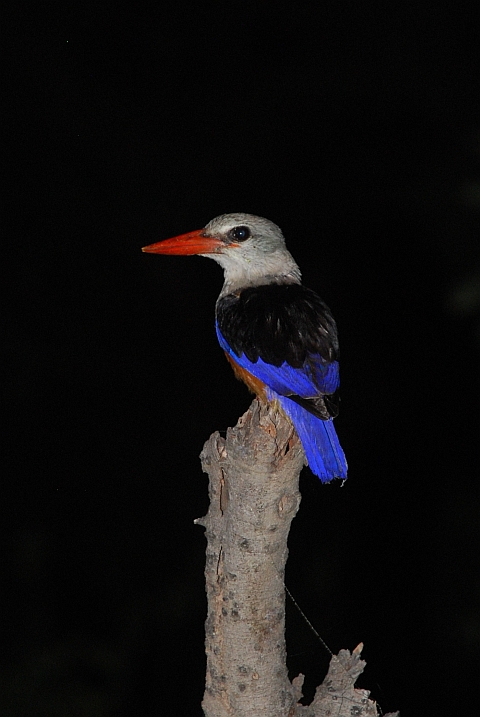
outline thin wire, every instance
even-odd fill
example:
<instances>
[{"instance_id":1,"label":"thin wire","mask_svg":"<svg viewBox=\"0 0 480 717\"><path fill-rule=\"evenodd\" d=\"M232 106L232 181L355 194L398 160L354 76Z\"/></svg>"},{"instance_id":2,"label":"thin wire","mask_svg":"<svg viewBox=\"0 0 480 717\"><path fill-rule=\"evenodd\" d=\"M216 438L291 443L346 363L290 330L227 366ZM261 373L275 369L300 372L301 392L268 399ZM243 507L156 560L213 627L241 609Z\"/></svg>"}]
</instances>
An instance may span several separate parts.
<instances>
[{"instance_id":1,"label":"thin wire","mask_svg":"<svg viewBox=\"0 0 480 717\"><path fill-rule=\"evenodd\" d=\"M284 581L284 588L290 599L295 606L306 623L328 653L331 657L338 661L337 657L332 651L327 644L323 639L310 621L302 610L290 591Z\"/></svg>"}]
</instances>

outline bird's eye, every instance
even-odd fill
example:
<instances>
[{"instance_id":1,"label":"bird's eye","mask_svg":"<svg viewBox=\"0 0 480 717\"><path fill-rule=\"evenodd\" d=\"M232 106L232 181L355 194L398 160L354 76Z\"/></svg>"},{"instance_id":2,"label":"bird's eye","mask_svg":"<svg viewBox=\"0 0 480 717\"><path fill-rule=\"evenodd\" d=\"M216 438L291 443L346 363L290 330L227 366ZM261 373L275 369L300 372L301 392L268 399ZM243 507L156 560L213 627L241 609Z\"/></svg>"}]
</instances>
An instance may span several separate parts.
<instances>
[{"instance_id":1,"label":"bird's eye","mask_svg":"<svg viewBox=\"0 0 480 717\"><path fill-rule=\"evenodd\" d=\"M230 230L230 235L233 240L241 242L247 240L251 235L250 229L246 226L237 226Z\"/></svg>"}]
</instances>

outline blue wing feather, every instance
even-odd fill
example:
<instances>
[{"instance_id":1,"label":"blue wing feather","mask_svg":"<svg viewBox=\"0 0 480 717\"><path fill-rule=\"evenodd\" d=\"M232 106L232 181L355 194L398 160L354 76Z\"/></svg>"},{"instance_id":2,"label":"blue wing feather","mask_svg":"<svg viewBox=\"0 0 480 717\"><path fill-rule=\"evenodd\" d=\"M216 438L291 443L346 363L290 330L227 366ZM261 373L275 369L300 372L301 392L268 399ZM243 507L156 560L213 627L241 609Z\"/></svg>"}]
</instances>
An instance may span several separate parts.
<instances>
[{"instance_id":1,"label":"blue wing feather","mask_svg":"<svg viewBox=\"0 0 480 717\"><path fill-rule=\"evenodd\" d=\"M294 425L303 446L311 470L325 483L335 478L347 479L347 463L334 428L332 419L324 421L293 401L287 396L294 394L302 398L313 398L323 393L330 394L337 390L339 383L339 369L337 360L328 364L320 355L310 356L302 368L294 368L285 362L280 366L266 363L260 358L254 363L243 354L239 356L230 348L216 324L217 336L221 347L229 354L236 363L266 384L266 391L268 400L277 400Z\"/></svg>"},{"instance_id":2,"label":"blue wing feather","mask_svg":"<svg viewBox=\"0 0 480 717\"><path fill-rule=\"evenodd\" d=\"M260 358L255 362L250 361L243 353L240 357L228 346L217 325L216 329L218 339L221 346L238 364L262 381L280 395L296 394L302 398L308 398L317 397L319 393L332 394L339 388L339 366L337 361L328 363L319 355L312 355L302 368L294 368L285 362L279 367L265 362Z\"/></svg>"}]
</instances>

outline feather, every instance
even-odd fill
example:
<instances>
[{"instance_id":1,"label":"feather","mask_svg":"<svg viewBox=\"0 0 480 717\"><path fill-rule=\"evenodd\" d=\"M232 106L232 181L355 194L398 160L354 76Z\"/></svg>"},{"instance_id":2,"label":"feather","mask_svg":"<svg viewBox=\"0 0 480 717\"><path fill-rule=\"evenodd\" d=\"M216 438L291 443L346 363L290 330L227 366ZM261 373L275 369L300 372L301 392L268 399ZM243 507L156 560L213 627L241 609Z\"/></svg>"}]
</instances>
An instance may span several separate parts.
<instances>
[{"instance_id":1,"label":"feather","mask_svg":"<svg viewBox=\"0 0 480 717\"><path fill-rule=\"evenodd\" d=\"M325 396L318 392L320 385L325 392L336 390L339 384L338 365L336 361L328 364L320 357L310 357L303 368L293 368L285 362L280 366L269 364L259 358L256 362L250 361L245 354L237 355L231 348L223 336L217 324L216 329L218 339L236 373L254 392L270 401L277 401L281 408L292 422L302 443L311 470L323 482L328 482L335 478L347 479L347 464L333 425L330 403L332 396Z\"/></svg>"}]
</instances>

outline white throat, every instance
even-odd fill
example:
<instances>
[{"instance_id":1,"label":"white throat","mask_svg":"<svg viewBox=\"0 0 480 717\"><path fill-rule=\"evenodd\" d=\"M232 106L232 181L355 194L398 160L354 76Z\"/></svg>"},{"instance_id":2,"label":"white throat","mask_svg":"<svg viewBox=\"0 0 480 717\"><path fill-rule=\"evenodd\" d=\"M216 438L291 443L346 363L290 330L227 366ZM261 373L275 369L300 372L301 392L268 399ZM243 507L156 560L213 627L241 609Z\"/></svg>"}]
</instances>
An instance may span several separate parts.
<instances>
[{"instance_id":1,"label":"white throat","mask_svg":"<svg viewBox=\"0 0 480 717\"><path fill-rule=\"evenodd\" d=\"M235 248L224 253L203 255L215 260L224 269L224 284L218 299L241 289L269 284L301 284L301 271L289 252L283 248L266 254L252 253L250 257L247 252L236 253Z\"/></svg>"}]
</instances>

